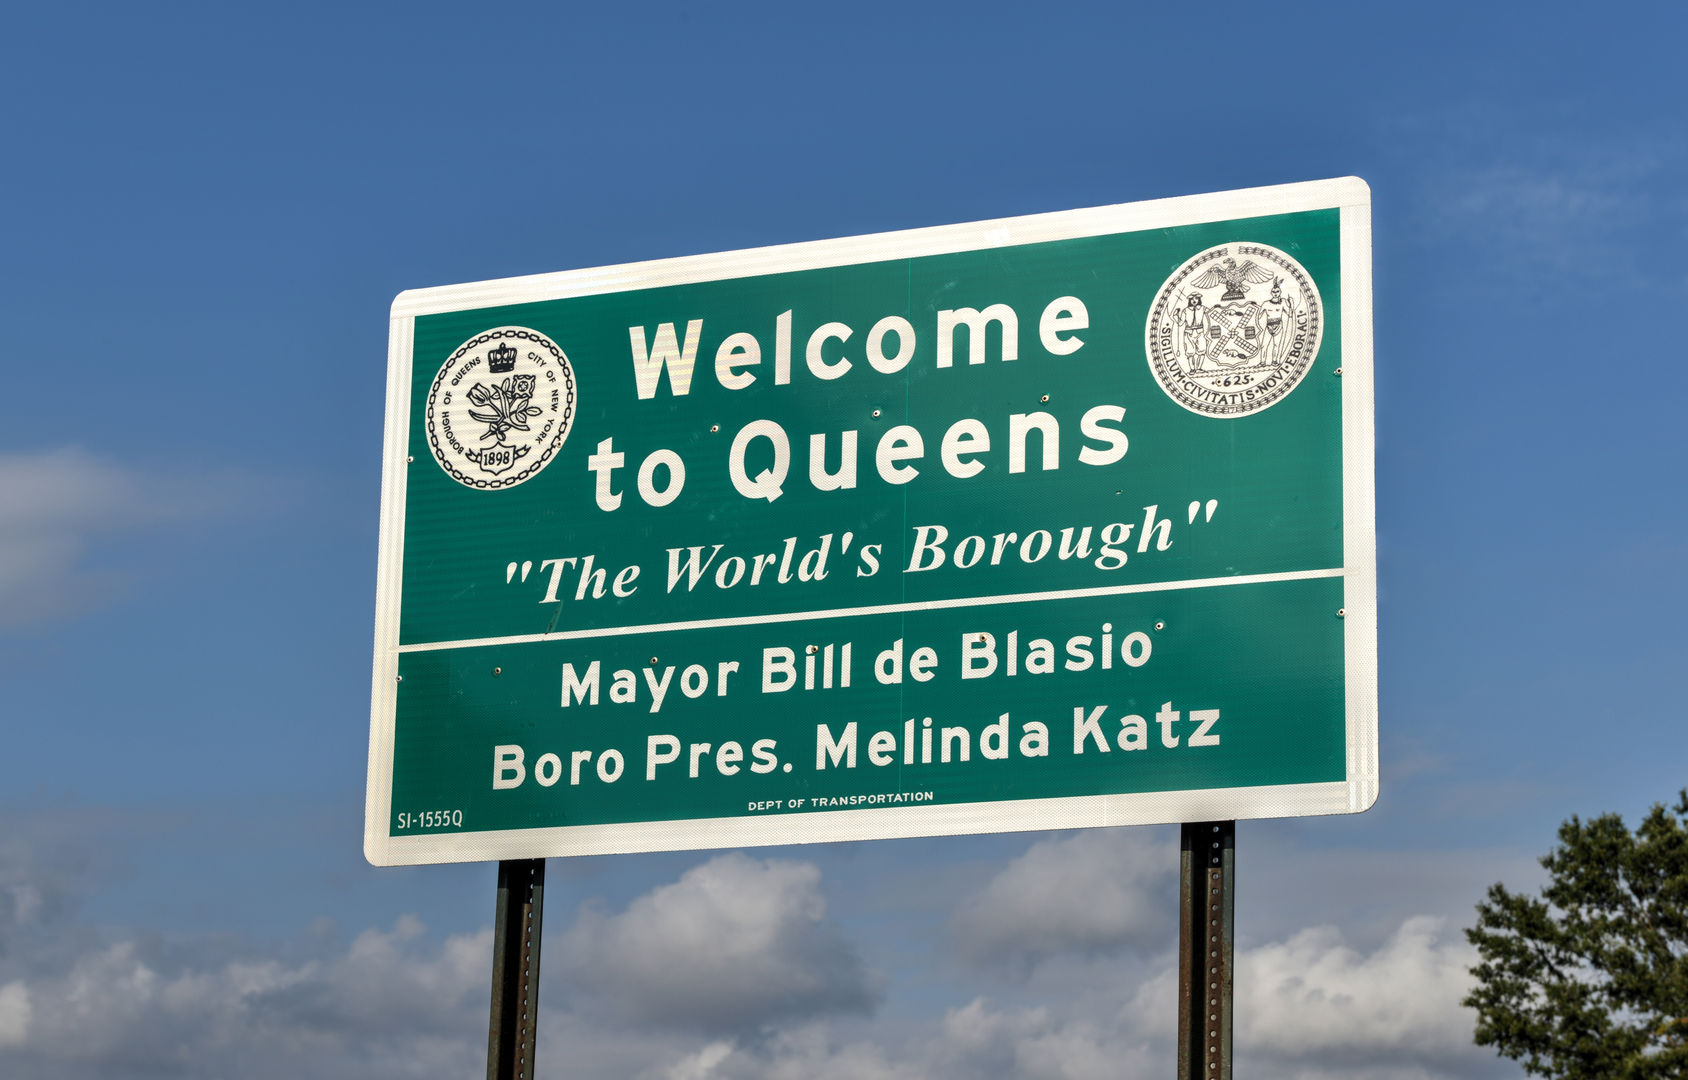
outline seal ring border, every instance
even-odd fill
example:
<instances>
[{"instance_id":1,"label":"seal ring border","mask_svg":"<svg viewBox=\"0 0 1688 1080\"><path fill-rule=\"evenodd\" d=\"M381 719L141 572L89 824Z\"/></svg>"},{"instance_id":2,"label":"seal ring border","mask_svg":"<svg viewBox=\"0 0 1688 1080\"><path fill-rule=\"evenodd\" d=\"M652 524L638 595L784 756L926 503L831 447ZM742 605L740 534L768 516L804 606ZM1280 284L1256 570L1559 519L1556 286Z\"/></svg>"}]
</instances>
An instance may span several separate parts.
<instances>
[{"instance_id":1,"label":"seal ring border","mask_svg":"<svg viewBox=\"0 0 1688 1080\"><path fill-rule=\"evenodd\" d=\"M576 386L571 364L566 355L549 337L537 331L513 325L497 327L475 336L458 347L442 364L431 385L425 413L425 427L433 458L445 473L461 485L476 490L497 490L511 488L538 474L549 462L571 431L576 395ZM488 480L468 476L447 461L438 439L435 420L438 394L446 372L468 352L492 340L507 336L532 342L545 348L558 362L563 375L566 393L559 430L539 457L520 473Z\"/></svg>"},{"instance_id":2,"label":"seal ring border","mask_svg":"<svg viewBox=\"0 0 1688 1080\"><path fill-rule=\"evenodd\" d=\"M1235 239L1205 248L1187 259L1162 283L1145 323L1145 351L1151 375L1167 397L1188 411L1201 416L1218 419L1237 419L1262 412L1281 401L1300 385L1311 370L1323 345L1325 317L1323 296L1309 271L1290 253L1273 245L1253 240ZM1179 380L1169 380L1165 363L1155 350L1155 328L1162 319L1167 317L1168 302L1175 287L1191 275L1202 265L1233 249L1247 246L1273 252L1272 261L1290 273L1306 295L1312 298L1312 345L1298 366L1292 369L1293 379L1266 399L1246 409L1221 410L1217 407L1200 407L1189 402L1173 389Z\"/></svg>"}]
</instances>

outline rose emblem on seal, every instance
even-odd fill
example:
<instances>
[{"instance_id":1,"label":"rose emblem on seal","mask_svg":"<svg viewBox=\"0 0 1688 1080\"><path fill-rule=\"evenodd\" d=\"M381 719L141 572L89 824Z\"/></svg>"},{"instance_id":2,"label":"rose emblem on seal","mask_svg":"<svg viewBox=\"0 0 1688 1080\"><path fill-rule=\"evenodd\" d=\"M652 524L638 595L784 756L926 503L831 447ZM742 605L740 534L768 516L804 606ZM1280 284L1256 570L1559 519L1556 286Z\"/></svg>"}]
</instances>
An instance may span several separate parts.
<instances>
[{"instance_id":1,"label":"rose emblem on seal","mask_svg":"<svg viewBox=\"0 0 1688 1080\"><path fill-rule=\"evenodd\" d=\"M1236 418L1263 410L1283 399L1303 380L1318 352L1324 323L1320 294L1310 274L1289 253L1264 244L1237 242L1215 246L1189 259L1169 277L1158 292L1146 324L1146 349L1151 373L1166 394L1187 410L1210 417Z\"/></svg>"},{"instance_id":2,"label":"rose emblem on seal","mask_svg":"<svg viewBox=\"0 0 1688 1080\"><path fill-rule=\"evenodd\" d=\"M435 460L448 475L465 486L484 491L514 487L538 474L551 460L568 435L575 412L576 390L572 367L561 349L546 335L525 327L505 326L482 333L459 346L442 365L431 386L426 413L427 437Z\"/></svg>"}]
</instances>

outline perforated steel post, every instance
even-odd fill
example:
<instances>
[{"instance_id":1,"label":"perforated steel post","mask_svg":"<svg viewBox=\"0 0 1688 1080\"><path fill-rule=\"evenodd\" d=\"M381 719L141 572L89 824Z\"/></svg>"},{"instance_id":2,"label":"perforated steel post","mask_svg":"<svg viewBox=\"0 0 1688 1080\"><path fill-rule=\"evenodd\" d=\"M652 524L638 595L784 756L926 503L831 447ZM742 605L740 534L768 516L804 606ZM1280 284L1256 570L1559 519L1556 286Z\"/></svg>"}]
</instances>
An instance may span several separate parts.
<instances>
[{"instance_id":1,"label":"perforated steel post","mask_svg":"<svg viewBox=\"0 0 1688 1080\"><path fill-rule=\"evenodd\" d=\"M1181 835L1181 882L1178 1080L1230 1080L1232 1073L1232 1015L1234 940L1235 822L1184 823Z\"/></svg>"},{"instance_id":2,"label":"perforated steel post","mask_svg":"<svg viewBox=\"0 0 1688 1080\"><path fill-rule=\"evenodd\" d=\"M489 1080L533 1080L534 1066L545 860L501 860L498 872L487 1075Z\"/></svg>"}]
</instances>

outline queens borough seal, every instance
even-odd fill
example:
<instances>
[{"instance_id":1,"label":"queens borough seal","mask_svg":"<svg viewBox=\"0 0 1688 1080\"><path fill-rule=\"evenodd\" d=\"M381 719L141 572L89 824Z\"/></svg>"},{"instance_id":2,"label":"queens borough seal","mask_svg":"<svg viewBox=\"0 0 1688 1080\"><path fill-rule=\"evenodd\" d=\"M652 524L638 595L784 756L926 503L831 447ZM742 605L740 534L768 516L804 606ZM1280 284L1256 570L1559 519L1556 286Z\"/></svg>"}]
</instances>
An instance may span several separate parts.
<instances>
[{"instance_id":1,"label":"queens borough seal","mask_svg":"<svg viewBox=\"0 0 1688 1080\"><path fill-rule=\"evenodd\" d=\"M1209 248L1185 262L1163 284L1149 313L1146 329L1147 357L1152 374L1164 392L1182 407L1204 416L1233 419L1262 411L1283 399L1302 381L1318 354L1324 315L1319 292L1310 274L1288 253L1265 244L1234 242Z\"/></svg>"},{"instance_id":2,"label":"queens borough seal","mask_svg":"<svg viewBox=\"0 0 1688 1080\"><path fill-rule=\"evenodd\" d=\"M504 326L481 333L460 345L442 365L431 386L426 409L426 433L433 456L442 469L461 485L482 490L508 489L529 480L546 467L566 439L575 414L576 388L571 365L559 346L545 335L526 327Z\"/></svg>"}]
</instances>

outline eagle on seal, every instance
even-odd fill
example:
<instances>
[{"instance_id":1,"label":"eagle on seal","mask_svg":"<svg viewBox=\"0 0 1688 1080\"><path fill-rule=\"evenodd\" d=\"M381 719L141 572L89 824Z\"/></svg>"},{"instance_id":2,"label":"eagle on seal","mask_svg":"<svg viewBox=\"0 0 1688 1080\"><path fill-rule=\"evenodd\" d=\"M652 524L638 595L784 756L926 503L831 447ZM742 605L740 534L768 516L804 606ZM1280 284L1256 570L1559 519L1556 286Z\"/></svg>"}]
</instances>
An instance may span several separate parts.
<instances>
[{"instance_id":1,"label":"eagle on seal","mask_svg":"<svg viewBox=\"0 0 1688 1080\"><path fill-rule=\"evenodd\" d=\"M1246 284L1261 284L1273 279L1273 275L1255 264L1252 260L1246 260L1239 266L1235 258L1227 257L1220 265L1211 267L1192 282L1193 287L1200 289L1210 288L1223 284L1226 290L1220 299L1220 303L1246 298Z\"/></svg>"}]
</instances>

